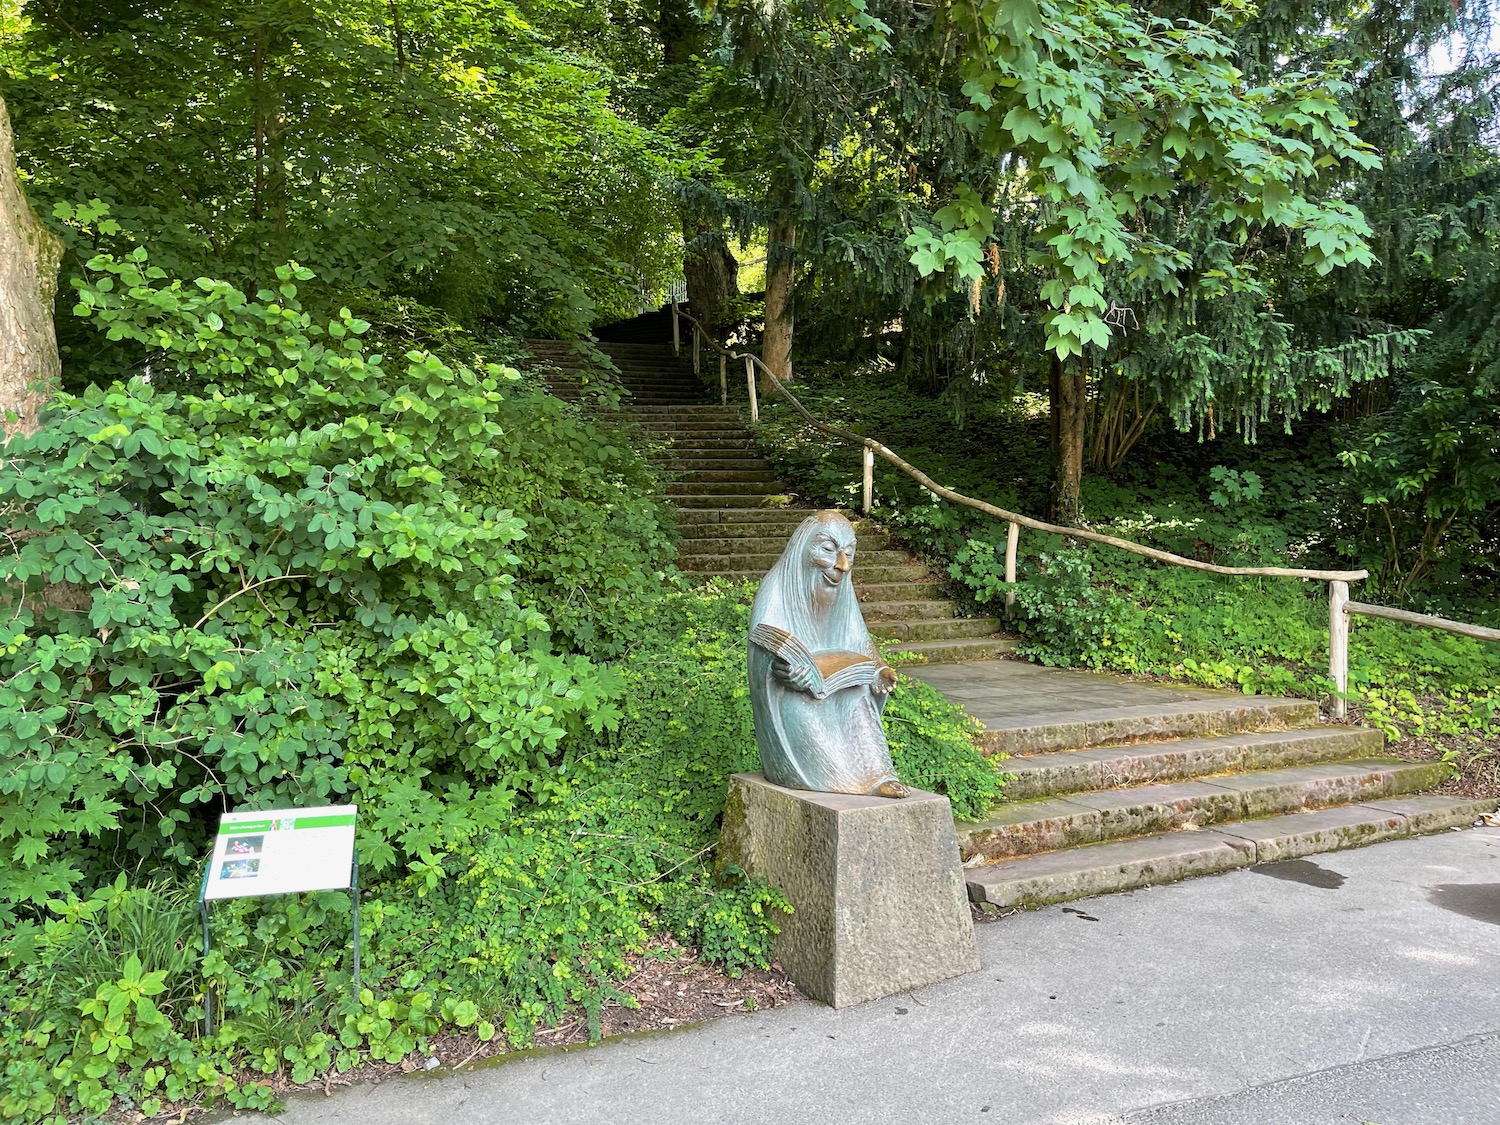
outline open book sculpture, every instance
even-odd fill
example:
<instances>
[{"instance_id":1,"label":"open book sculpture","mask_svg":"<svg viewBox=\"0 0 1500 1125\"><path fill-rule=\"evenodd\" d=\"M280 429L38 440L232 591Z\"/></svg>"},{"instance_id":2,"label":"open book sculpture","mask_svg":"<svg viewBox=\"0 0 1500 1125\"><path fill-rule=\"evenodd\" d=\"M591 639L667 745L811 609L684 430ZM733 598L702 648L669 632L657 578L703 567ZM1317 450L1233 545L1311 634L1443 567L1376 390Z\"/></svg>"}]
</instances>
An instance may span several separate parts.
<instances>
[{"instance_id":1,"label":"open book sculpture","mask_svg":"<svg viewBox=\"0 0 1500 1125\"><path fill-rule=\"evenodd\" d=\"M864 622L850 579L856 544L852 524L838 511L812 513L795 531L783 553L763 580L751 610L748 659L751 702L763 773L773 784L810 791L904 797L911 791L897 779L879 717L897 676L881 659Z\"/></svg>"}]
</instances>

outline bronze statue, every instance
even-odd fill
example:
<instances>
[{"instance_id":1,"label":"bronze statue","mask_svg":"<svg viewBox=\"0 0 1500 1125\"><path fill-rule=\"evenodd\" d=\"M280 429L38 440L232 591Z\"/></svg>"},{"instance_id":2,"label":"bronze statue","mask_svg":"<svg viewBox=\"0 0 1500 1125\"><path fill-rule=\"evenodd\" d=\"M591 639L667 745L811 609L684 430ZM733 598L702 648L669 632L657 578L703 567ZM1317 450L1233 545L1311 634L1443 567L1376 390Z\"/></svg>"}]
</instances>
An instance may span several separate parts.
<instances>
[{"instance_id":1,"label":"bronze statue","mask_svg":"<svg viewBox=\"0 0 1500 1125\"><path fill-rule=\"evenodd\" d=\"M850 579L856 544L853 526L839 511L823 511L812 514L795 530L785 550L763 580L751 610L748 659L751 702L763 773L774 784L803 790L900 798L912 792L896 778L880 717L897 675L880 657L865 624Z\"/></svg>"}]
</instances>

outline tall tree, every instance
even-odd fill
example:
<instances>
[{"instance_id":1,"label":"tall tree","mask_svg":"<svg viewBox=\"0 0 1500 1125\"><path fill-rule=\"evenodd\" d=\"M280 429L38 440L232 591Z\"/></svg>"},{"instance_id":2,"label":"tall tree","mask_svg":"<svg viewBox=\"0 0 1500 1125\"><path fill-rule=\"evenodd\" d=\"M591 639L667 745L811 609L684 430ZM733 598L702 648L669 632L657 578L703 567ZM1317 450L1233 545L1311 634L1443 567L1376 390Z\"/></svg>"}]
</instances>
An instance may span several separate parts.
<instances>
[{"instance_id":1,"label":"tall tree","mask_svg":"<svg viewBox=\"0 0 1500 1125\"><path fill-rule=\"evenodd\" d=\"M40 221L26 199L19 176L8 109L0 93L0 407L5 413L0 419L7 440L13 432L34 432L40 409L58 383L61 370L53 323L53 303L63 245Z\"/></svg>"}]
</instances>

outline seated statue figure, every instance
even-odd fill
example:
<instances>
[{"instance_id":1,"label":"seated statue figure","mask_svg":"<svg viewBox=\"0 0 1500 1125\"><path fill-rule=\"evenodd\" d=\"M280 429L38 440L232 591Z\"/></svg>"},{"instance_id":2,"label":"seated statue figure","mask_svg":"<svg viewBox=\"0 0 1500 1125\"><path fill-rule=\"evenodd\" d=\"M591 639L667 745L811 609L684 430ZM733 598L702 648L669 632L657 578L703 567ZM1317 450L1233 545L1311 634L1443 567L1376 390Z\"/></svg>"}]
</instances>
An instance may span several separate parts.
<instances>
[{"instance_id":1,"label":"seated statue figure","mask_svg":"<svg viewBox=\"0 0 1500 1125\"><path fill-rule=\"evenodd\" d=\"M756 737L765 778L776 785L812 791L905 798L911 791L896 778L880 717L897 675L880 657L862 617L850 577L855 551L855 529L839 511L823 511L812 514L796 529L783 553L763 580L751 610L748 655L749 681Z\"/></svg>"}]
</instances>

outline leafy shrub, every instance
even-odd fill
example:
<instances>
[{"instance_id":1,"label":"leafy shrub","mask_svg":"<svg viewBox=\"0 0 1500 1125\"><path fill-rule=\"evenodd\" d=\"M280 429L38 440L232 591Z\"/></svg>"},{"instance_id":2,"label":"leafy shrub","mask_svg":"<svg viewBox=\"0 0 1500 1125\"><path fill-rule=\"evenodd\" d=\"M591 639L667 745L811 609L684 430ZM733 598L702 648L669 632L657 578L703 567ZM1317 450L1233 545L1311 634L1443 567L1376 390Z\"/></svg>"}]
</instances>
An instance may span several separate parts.
<instances>
[{"instance_id":1,"label":"leafy shrub","mask_svg":"<svg viewBox=\"0 0 1500 1125\"><path fill-rule=\"evenodd\" d=\"M117 847L147 858L190 863L200 854L214 807L296 804L352 795L363 807L361 853L376 872L419 857L430 863L495 825L498 816L548 783L551 757L571 729L610 724L614 676L584 658L551 651L548 620L518 595L522 516L467 497L472 482L505 472L504 388L516 375L497 366L477 372L413 351L397 376L359 346L364 323L346 316L319 327L295 303L294 268L283 269L281 287L251 302L226 285L165 283L138 252L128 260L93 259L101 279L80 291L80 310L120 335L159 347L151 378L56 400L41 431L11 443L0 477L11 533L0 561L0 584L29 591L0 632L0 746L16 767L0 803L9 831L0 844L0 904L38 903L110 868ZM223 379L199 396L157 389L174 373ZM47 583L72 584L74 601L41 595Z\"/></svg>"}]
</instances>

